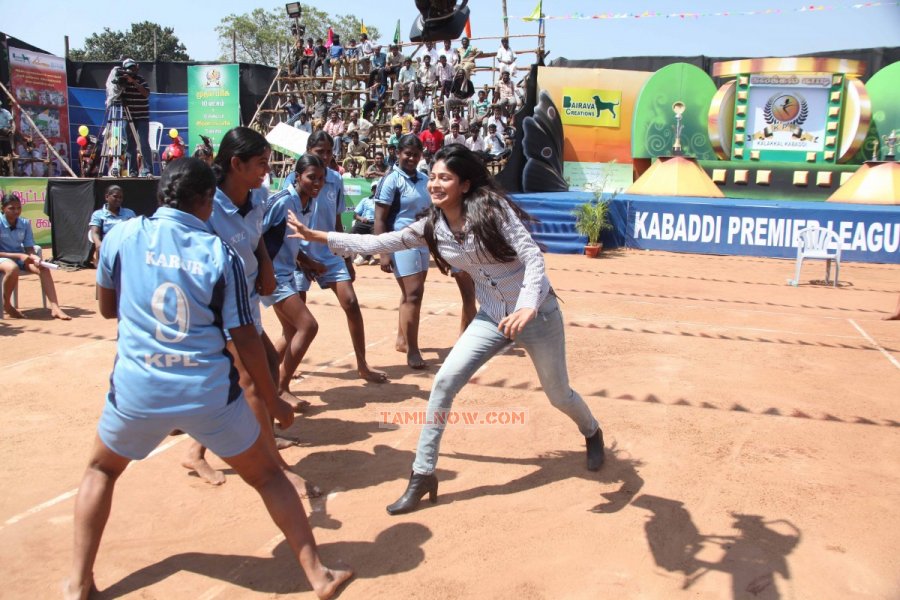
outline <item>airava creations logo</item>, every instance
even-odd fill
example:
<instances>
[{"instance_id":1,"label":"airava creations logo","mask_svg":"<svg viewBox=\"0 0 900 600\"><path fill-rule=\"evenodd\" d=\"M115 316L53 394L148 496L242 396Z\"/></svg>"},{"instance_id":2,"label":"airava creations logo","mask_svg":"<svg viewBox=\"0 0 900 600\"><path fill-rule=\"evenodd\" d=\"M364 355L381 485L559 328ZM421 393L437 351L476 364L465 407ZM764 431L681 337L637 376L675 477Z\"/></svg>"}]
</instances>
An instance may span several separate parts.
<instances>
[{"instance_id":1,"label":"airava creations logo","mask_svg":"<svg viewBox=\"0 0 900 600\"><path fill-rule=\"evenodd\" d=\"M564 88L561 115L562 121L566 124L611 127L620 127L620 121L621 91L580 88Z\"/></svg>"}]
</instances>

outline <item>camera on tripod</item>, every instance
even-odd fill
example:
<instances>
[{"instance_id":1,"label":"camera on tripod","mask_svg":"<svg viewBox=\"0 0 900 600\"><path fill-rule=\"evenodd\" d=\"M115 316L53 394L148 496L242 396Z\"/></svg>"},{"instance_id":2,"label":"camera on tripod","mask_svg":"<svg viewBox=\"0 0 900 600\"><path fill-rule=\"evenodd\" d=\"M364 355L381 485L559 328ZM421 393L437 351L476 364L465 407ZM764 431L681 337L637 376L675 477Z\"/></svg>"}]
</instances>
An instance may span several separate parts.
<instances>
[{"instance_id":1,"label":"camera on tripod","mask_svg":"<svg viewBox=\"0 0 900 600\"><path fill-rule=\"evenodd\" d=\"M119 86L123 86L128 83L128 79L130 75L128 69L121 67L115 67L114 73L114 77L112 80L113 83Z\"/></svg>"}]
</instances>

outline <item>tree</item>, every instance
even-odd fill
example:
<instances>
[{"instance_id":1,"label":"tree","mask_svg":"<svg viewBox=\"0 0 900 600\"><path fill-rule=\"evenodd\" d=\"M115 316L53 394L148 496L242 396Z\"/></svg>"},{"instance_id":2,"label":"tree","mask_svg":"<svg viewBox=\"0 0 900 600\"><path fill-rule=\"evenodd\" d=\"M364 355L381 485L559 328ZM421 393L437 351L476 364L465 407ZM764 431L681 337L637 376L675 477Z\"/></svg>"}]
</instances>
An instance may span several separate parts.
<instances>
[{"instance_id":1,"label":"tree","mask_svg":"<svg viewBox=\"0 0 900 600\"><path fill-rule=\"evenodd\" d=\"M283 8L278 8L267 11L258 7L251 12L238 15L232 14L224 18L216 28L219 38L221 53L220 60L234 60L272 66L277 66L279 55L283 58L289 56L295 40L291 32L292 19L288 18ZM351 39L359 39L359 34L362 23L357 17L350 15L332 15L307 5L302 5L301 24L307 28L303 38L326 39L329 24L345 45ZM367 27L369 39L376 40L379 32L373 27Z\"/></svg>"},{"instance_id":2,"label":"tree","mask_svg":"<svg viewBox=\"0 0 900 600\"><path fill-rule=\"evenodd\" d=\"M100 33L94 33L85 40L84 48L71 50L70 55L71 60L117 61L127 57L140 61L190 61L186 48L174 33L174 29L170 27L163 28L155 23L146 21L132 24L129 31L121 32L106 28Z\"/></svg>"}]
</instances>

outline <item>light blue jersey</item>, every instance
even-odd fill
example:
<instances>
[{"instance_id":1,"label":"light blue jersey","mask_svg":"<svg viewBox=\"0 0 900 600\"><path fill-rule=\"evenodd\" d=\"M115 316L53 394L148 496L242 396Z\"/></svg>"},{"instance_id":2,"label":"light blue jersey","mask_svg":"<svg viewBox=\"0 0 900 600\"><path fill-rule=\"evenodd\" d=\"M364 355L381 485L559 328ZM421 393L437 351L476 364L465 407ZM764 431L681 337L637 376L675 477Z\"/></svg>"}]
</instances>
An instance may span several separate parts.
<instances>
[{"instance_id":1,"label":"light blue jersey","mask_svg":"<svg viewBox=\"0 0 900 600\"><path fill-rule=\"evenodd\" d=\"M179 414L188 416L224 406L242 397L237 373L230 356L226 353L223 331L252 323L252 315L242 263L235 251L219 238L209 233L204 223L193 215L172 208L160 207L152 218L135 218L112 229L102 245L96 283L105 288L115 290L118 297L118 333L117 354L107 401L120 413L134 416Z\"/></svg>"},{"instance_id":2,"label":"light blue jersey","mask_svg":"<svg viewBox=\"0 0 900 600\"><path fill-rule=\"evenodd\" d=\"M262 235L268 193L265 188L258 188L250 191L245 204L240 210L223 191L217 187L213 202L213 212L206 224L209 231L223 239L235 250L242 260L255 322L258 331L262 331L258 294L256 290L256 282L258 274L258 261L255 253Z\"/></svg>"},{"instance_id":3,"label":"light blue jersey","mask_svg":"<svg viewBox=\"0 0 900 600\"><path fill-rule=\"evenodd\" d=\"M98 227L101 233L101 238L106 236L113 227L123 222L136 217L136 213L132 210L124 207L120 207L118 215L114 214L108 210L108 206L104 204L104 207L93 212L90 219L89 226L94 226Z\"/></svg>"},{"instance_id":4,"label":"light blue jersey","mask_svg":"<svg viewBox=\"0 0 900 600\"><path fill-rule=\"evenodd\" d=\"M406 174L399 166L395 165L391 171L381 180L375 194L375 203L392 208L389 223L393 220L393 231L401 230L417 220L416 216L423 211L431 207L432 203L427 188L427 177L419 173L411 175Z\"/></svg>"},{"instance_id":5,"label":"light blue jersey","mask_svg":"<svg viewBox=\"0 0 900 600\"><path fill-rule=\"evenodd\" d=\"M31 248L35 245L30 220L22 217L18 217L14 225L11 225L5 215L0 215L0 252L13 253L25 253L25 248Z\"/></svg>"},{"instance_id":6,"label":"light blue jersey","mask_svg":"<svg viewBox=\"0 0 900 600\"><path fill-rule=\"evenodd\" d=\"M343 179L339 173L331 169L326 169L325 182L313 203L310 228L321 231L335 231L336 219L345 211L345 199ZM328 249L327 245L303 240L300 247L310 258L323 263L329 263L334 261L335 255Z\"/></svg>"},{"instance_id":7,"label":"light blue jersey","mask_svg":"<svg viewBox=\"0 0 900 600\"><path fill-rule=\"evenodd\" d=\"M268 199L263 225L263 237L269 255L272 260L277 284L292 282L301 240L297 238L288 237L291 233L287 226L287 211L292 211L300 221L310 227L311 216L316 200L311 200L305 213L301 207L301 200L293 185Z\"/></svg>"},{"instance_id":8,"label":"light blue jersey","mask_svg":"<svg viewBox=\"0 0 900 600\"><path fill-rule=\"evenodd\" d=\"M354 210L355 214L367 220L371 223L374 221L375 213L375 204L374 197L361 199Z\"/></svg>"}]
</instances>

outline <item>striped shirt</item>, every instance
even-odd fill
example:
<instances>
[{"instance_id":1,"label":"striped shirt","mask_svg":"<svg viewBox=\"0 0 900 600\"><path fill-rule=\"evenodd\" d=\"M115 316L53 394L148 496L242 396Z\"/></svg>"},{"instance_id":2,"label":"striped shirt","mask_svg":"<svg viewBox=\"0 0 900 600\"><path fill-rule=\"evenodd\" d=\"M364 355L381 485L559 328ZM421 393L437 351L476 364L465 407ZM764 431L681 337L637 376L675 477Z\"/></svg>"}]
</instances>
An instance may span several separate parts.
<instances>
[{"instance_id":1,"label":"striped shirt","mask_svg":"<svg viewBox=\"0 0 900 600\"><path fill-rule=\"evenodd\" d=\"M128 108L131 115L132 119L137 120L149 119L149 87L143 77L137 74L134 74L135 83L127 83L123 85L123 92L122 96L125 104ZM138 91L138 87L144 89L148 95L144 96Z\"/></svg>"},{"instance_id":2,"label":"striped shirt","mask_svg":"<svg viewBox=\"0 0 900 600\"><path fill-rule=\"evenodd\" d=\"M526 308L537 309L550 294L550 283L545 272L543 255L524 225L511 208L507 208L501 230L503 236L518 255L511 263L496 262L478 252L468 221L465 227L465 240L458 242L444 219L438 219L435 228L435 235L440 256L451 266L469 273L475 282L475 292L482 311L496 322L519 309ZM328 232L328 245L334 252L347 252L363 254L388 253L426 245L424 234L425 219L420 219L404 229L375 236Z\"/></svg>"}]
</instances>

